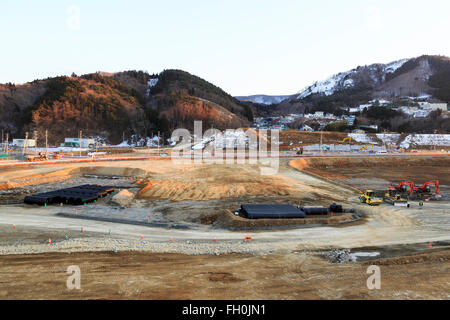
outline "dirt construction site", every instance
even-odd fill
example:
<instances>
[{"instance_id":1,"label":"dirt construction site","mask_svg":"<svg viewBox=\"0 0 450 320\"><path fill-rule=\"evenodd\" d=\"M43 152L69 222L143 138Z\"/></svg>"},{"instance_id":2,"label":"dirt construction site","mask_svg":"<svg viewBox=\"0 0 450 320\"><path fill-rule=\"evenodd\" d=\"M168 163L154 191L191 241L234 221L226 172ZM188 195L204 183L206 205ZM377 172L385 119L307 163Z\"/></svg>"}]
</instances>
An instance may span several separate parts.
<instances>
[{"instance_id":1,"label":"dirt construction site","mask_svg":"<svg viewBox=\"0 0 450 320\"><path fill-rule=\"evenodd\" d=\"M261 175L262 164L215 164L207 162L175 162L169 159L106 161L80 163L42 164L0 168L0 299L446 299L450 299L450 158L448 154L430 155L417 153L409 156L364 155L357 157L288 157L279 159L279 170L273 175ZM380 192L405 180L418 184L439 179L439 199L409 200L409 207L398 207L387 203L371 206L360 201L360 194L368 189ZM278 204L311 207L330 207L334 202L346 209L340 213L330 212L324 216L308 215L303 219L249 219L238 214L237 210L244 204ZM32 195L82 185L99 185L114 188L114 192L92 202L76 205L66 203L39 205L24 204L24 198ZM67 290L67 267L76 265L81 269L81 289ZM369 276L366 269L373 265L380 266L382 288L370 291L366 283Z\"/></svg>"}]
</instances>

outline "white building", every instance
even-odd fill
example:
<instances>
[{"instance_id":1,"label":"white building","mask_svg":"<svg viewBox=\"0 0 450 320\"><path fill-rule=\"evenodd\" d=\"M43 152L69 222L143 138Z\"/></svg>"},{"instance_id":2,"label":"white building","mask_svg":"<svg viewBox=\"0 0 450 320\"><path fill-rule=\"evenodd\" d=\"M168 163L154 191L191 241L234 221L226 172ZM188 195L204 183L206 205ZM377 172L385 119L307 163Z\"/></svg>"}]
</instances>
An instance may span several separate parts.
<instances>
[{"instance_id":1,"label":"white building","mask_svg":"<svg viewBox=\"0 0 450 320\"><path fill-rule=\"evenodd\" d=\"M434 111L438 110L447 111L447 104L445 103L434 103L422 102L418 104L425 110L429 110Z\"/></svg>"},{"instance_id":2,"label":"white building","mask_svg":"<svg viewBox=\"0 0 450 320\"><path fill-rule=\"evenodd\" d=\"M80 144L80 139L78 138L65 138L65 146L71 146L85 148L94 148L96 143L94 139L82 138Z\"/></svg>"},{"instance_id":3,"label":"white building","mask_svg":"<svg viewBox=\"0 0 450 320\"><path fill-rule=\"evenodd\" d=\"M36 147L36 140L32 139L13 139L13 146L17 147L21 147L21 148L25 147L27 148L32 147Z\"/></svg>"}]
</instances>

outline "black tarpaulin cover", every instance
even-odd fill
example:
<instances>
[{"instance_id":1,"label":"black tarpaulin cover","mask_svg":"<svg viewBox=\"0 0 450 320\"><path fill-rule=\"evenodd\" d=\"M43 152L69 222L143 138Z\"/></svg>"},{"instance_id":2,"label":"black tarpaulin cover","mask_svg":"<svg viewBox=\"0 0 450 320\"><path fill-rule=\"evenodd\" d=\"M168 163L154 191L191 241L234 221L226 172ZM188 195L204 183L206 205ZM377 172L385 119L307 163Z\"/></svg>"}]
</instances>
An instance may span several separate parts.
<instances>
[{"instance_id":1,"label":"black tarpaulin cover","mask_svg":"<svg viewBox=\"0 0 450 320\"><path fill-rule=\"evenodd\" d=\"M250 219L278 219L301 218L305 218L305 213L301 210L291 205L273 204L245 204L241 206L241 211L244 216Z\"/></svg>"}]
</instances>

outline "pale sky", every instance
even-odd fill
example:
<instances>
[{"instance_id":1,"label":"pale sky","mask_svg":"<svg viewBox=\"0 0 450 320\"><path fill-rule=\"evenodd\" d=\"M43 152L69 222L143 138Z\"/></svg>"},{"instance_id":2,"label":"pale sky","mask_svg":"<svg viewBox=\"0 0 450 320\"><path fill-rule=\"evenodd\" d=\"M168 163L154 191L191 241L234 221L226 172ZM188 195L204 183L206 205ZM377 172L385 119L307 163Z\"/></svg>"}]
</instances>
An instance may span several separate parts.
<instances>
[{"instance_id":1,"label":"pale sky","mask_svg":"<svg viewBox=\"0 0 450 320\"><path fill-rule=\"evenodd\" d=\"M0 31L1 35L0 60L0 83L10 82L21 83L51 76L89 73L99 71L114 72L126 70L144 70L154 74L166 69L181 69L204 78L233 95L268 94L293 94L317 80L322 80L336 73L362 65L380 62L385 63L395 60L427 54L438 54L450 56L450 43L448 33L450 29L450 1L446 0L377 0L314 0L309 1L221 0L96 0L39 0L0 0Z\"/></svg>"}]
</instances>

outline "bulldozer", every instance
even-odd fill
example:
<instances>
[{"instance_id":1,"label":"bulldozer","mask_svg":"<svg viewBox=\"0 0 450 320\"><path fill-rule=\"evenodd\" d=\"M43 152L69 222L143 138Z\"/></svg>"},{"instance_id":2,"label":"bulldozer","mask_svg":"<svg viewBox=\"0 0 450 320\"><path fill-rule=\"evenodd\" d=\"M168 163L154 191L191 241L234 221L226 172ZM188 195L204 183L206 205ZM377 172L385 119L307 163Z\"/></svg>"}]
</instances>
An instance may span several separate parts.
<instances>
[{"instance_id":1,"label":"bulldozer","mask_svg":"<svg viewBox=\"0 0 450 320\"><path fill-rule=\"evenodd\" d=\"M395 206L405 207L409 207L408 200L402 197L401 195L395 187L391 186L389 186L383 198L384 202L391 204Z\"/></svg>"},{"instance_id":2,"label":"bulldozer","mask_svg":"<svg viewBox=\"0 0 450 320\"><path fill-rule=\"evenodd\" d=\"M360 196L360 201L361 203L365 203L372 206L376 205L380 205L382 203L382 199L376 196L375 192L372 190L367 190L362 194Z\"/></svg>"}]
</instances>

